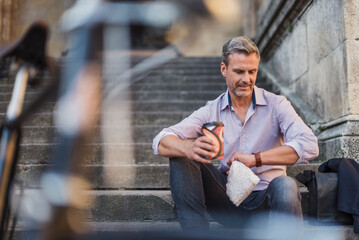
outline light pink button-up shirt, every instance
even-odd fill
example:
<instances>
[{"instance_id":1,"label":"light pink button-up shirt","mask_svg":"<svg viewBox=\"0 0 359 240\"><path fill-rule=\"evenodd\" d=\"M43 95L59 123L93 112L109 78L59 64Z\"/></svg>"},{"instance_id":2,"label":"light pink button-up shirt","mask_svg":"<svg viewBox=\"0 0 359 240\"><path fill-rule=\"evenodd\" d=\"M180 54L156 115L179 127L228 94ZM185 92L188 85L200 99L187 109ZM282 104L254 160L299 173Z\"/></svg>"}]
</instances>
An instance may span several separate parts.
<instances>
[{"instance_id":1,"label":"light pink button-up shirt","mask_svg":"<svg viewBox=\"0 0 359 240\"><path fill-rule=\"evenodd\" d=\"M260 88L254 87L254 95L251 107L248 109L245 121L243 125L230 103L228 90L216 99L209 102L176 125L164 129L153 139L153 148L155 154L159 154L158 149L159 143L164 136L169 135L175 135L182 139L194 139L202 135L201 128L204 123L215 121L221 121L224 125L224 158L220 163L219 169L223 172L228 171L227 162L234 152L240 152L248 154L256 152L262 152L272 148L284 145L292 147L297 153L299 157L297 163L305 163L317 157L319 153L317 138L310 129L297 114L289 102L285 97L276 95ZM286 165L264 165L258 168L254 166L251 170L261 179L253 190L264 190L272 180L277 177L286 175Z\"/></svg>"}]
</instances>

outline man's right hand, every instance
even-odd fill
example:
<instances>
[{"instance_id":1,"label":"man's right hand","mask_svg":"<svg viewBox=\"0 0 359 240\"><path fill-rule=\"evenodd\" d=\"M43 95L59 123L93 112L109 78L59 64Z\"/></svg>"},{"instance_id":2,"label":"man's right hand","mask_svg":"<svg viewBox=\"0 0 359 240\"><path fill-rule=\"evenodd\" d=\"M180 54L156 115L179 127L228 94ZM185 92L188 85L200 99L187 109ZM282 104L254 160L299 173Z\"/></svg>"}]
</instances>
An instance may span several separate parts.
<instances>
[{"instance_id":1,"label":"man's right hand","mask_svg":"<svg viewBox=\"0 0 359 240\"><path fill-rule=\"evenodd\" d=\"M209 158L213 158L218 150L213 140L206 136L202 136L192 141L185 141L186 151L186 157L192 160L193 160L204 163L210 164L211 160L206 159L205 157Z\"/></svg>"},{"instance_id":2,"label":"man's right hand","mask_svg":"<svg viewBox=\"0 0 359 240\"><path fill-rule=\"evenodd\" d=\"M213 158L218 150L213 140L206 136L202 136L194 140L184 140L180 139L176 136L172 135L167 136L163 137L159 144L158 150L162 156L171 158L172 157L186 157L192 160L208 164L212 161L205 158Z\"/></svg>"}]
</instances>

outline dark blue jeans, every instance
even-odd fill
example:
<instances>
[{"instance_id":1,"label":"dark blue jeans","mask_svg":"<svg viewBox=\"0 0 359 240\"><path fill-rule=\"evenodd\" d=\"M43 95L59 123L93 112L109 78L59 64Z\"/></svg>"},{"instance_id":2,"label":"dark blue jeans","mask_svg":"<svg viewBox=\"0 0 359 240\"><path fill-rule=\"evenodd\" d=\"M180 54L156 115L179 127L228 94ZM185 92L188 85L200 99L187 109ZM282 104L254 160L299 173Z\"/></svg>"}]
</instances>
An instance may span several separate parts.
<instances>
[{"instance_id":1,"label":"dark blue jeans","mask_svg":"<svg viewBox=\"0 0 359 240\"><path fill-rule=\"evenodd\" d=\"M226 193L227 176L219 171L216 167L211 164L205 164L184 158L170 158L170 185L171 191L177 210L179 220L182 230L205 230L209 228L209 218L208 214L216 221L228 227L242 227L251 219L259 215L266 218L270 221L274 213L283 213L292 216L296 216L302 219L301 196L297 185L294 179L286 176L276 178L271 182L266 190L252 192L238 208L231 202Z\"/></svg>"}]
</instances>

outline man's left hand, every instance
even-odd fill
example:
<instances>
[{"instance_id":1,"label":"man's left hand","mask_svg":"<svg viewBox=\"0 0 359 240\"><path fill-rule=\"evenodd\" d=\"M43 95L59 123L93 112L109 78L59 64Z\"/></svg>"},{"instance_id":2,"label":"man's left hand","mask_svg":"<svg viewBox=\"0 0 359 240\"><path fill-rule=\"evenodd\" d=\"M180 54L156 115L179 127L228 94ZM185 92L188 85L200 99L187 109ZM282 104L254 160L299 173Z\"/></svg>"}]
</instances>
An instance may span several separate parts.
<instances>
[{"instance_id":1,"label":"man's left hand","mask_svg":"<svg viewBox=\"0 0 359 240\"><path fill-rule=\"evenodd\" d=\"M243 163L246 166L250 168L254 167L256 165L255 156L251 154L246 154L239 152L234 152L233 154L227 163L228 167L230 168L231 164L232 166L233 161L239 161Z\"/></svg>"}]
</instances>

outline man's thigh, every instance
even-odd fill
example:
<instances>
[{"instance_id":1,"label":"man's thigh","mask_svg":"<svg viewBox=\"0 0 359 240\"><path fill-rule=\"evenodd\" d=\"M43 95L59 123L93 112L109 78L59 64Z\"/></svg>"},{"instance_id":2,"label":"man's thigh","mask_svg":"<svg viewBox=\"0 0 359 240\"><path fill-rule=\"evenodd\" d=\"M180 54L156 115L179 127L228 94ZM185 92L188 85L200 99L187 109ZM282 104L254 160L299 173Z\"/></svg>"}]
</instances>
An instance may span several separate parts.
<instances>
[{"instance_id":1,"label":"man's thigh","mask_svg":"<svg viewBox=\"0 0 359 240\"><path fill-rule=\"evenodd\" d=\"M265 197L265 191L252 192L244 201L239 207L235 206L231 201L227 195L226 190L227 176L222 173L217 169L213 165L201 164L201 170L204 187L205 199L207 210L210 216L216 221L224 225L231 227L240 227L244 225L248 220L250 218L257 215L258 213L262 213L265 209L264 203Z\"/></svg>"}]
</instances>

